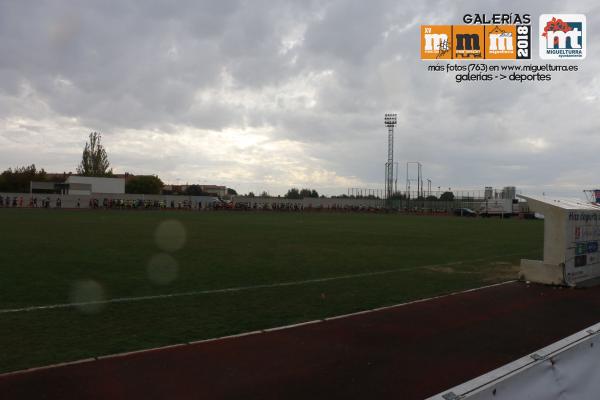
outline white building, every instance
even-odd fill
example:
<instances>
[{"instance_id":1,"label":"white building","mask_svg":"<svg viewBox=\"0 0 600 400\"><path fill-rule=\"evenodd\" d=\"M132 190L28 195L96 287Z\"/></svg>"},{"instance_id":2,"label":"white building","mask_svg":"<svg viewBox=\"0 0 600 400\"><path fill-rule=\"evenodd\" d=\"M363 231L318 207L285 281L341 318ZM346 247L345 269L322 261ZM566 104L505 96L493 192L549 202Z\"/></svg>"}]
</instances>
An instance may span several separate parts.
<instances>
[{"instance_id":1,"label":"white building","mask_svg":"<svg viewBox=\"0 0 600 400\"><path fill-rule=\"evenodd\" d=\"M96 177L78 176L72 175L67 178L65 183L70 185L69 194L74 195L87 195L99 193L116 194L125 194L125 178L114 178Z\"/></svg>"}]
</instances>

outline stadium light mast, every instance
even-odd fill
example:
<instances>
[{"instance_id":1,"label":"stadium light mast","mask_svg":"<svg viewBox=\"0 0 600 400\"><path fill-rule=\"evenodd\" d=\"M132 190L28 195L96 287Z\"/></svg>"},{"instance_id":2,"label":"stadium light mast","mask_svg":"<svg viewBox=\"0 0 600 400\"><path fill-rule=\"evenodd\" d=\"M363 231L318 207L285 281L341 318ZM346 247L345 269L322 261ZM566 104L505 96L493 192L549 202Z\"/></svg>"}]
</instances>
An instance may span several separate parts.
<instances>
[{"instance_id":1,"label":"stadium light mast","mask_svg":"<svg viewBox=\"0 0 600 400\"><path fill-rule=\"evenodd\" d=\"M397 114L393 113L386 113L384 119L385 126L388 128L388 156L387 161L385 165L385 192L386 198L388 202L388 206L391 206L391 200L393 196L394 188L394 159L393 155L394 145L394 128L397 123Z\"/></svg>"}]
</instances>

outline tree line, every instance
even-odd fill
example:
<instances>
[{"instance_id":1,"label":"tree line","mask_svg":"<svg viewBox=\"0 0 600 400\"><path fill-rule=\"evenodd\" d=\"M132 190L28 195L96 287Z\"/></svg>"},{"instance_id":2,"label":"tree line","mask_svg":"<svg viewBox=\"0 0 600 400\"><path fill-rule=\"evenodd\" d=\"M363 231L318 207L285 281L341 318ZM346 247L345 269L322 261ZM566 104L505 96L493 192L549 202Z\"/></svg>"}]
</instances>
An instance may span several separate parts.
<instances>
[{"instance_id":1,"label":"tree line","mask_svg":"<svg viewBox=\"0 0 600 400\"><path fill-rule=\"evenodd\" d=\"M282 197L289 199L315 198L321 197L325 197L324 195L320 195L316 190L312 189L305 188L299 189L294 187L288 190L286 194ZM264 191L258 197L272 197L268 192ZM252 198L257 197L254 192L250 192L244 196Z\"/></svg>"},{"instance_id":2,"label":"tree line","mask_svg":"<svg viewBox=\"0 0 600 400\"><path fill-rule=\"evenodd\" d=\"M43 168L38 170L34 163L28 166L9 168L0 174L0 192L19 193L28 193L30 190L30 181L43 182L52 182L63 183L70 174L66 173L49 176ZM134 194L160 194L164 185L160 178L156 176L134 176L127 178L124 192ZM190 192L195 189L189 186Z\"/></svg>"},{"instance_id":3,"label":"tree line","mask_svg":"<svg viewBox=\"0 0 600 400\"><path fill-rule=\"evenodd\" d=\"M22 167L9 168L0 174L0 192L7 192L22 193L29 192L30 188L30 181L48 181L47 173L44 169L38 170L34 164Z\"/></svg>"}]
</instances>

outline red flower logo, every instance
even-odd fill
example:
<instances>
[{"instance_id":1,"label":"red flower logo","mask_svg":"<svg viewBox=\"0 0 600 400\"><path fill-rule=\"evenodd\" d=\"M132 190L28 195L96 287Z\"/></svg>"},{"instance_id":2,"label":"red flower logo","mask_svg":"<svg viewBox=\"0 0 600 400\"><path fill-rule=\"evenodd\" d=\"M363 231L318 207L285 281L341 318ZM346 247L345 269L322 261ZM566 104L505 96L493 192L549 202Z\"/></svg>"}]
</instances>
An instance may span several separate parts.
<instances>
[{"instance_id":1,"label":"red flower logo","mask_svg":"<svg viewBox=\"0 0 600 400\"><path fill-rule=\"evenodd\" d=\"M557 19L553 16L552 20L548 21L544 29L544 33L542 33L542 36L547 37L547 32L550 31L557 32L555 31L570 32L573 28L569 24L561 19ZM554 45L558 45L558 38L554 36Z\"/></svg>"}]
</instances>

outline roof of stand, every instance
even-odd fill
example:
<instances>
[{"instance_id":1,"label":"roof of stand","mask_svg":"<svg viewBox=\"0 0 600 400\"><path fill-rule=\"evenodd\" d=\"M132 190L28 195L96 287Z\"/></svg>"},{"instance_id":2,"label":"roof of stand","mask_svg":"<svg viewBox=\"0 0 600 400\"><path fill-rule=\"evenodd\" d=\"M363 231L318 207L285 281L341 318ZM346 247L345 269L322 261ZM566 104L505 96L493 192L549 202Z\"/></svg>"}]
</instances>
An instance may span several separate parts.
<instances>
[{"instance_id":1,"label":"roof of stand","mask_svg":"<svg viewBox=\"0 0 600 400\"><path fill-rule=\"evenodd\" d=\"M538 202L542 204L539 205L544 205L553 206L561 209L568 210L591 211L600 211L600 206L580 199L574 198L563 198L544 196L528 196L518 195L519 197L524 199L532 203Z\"/></svg>"}]
</instances>

